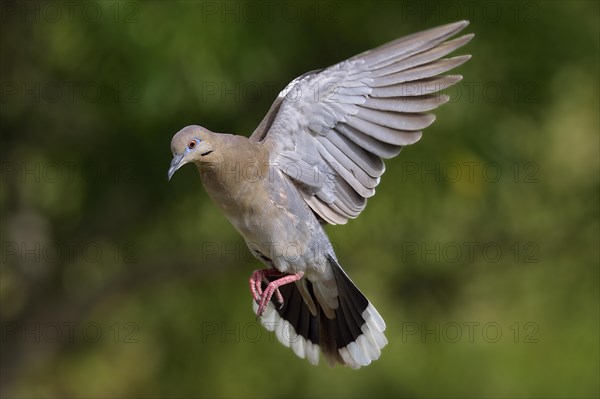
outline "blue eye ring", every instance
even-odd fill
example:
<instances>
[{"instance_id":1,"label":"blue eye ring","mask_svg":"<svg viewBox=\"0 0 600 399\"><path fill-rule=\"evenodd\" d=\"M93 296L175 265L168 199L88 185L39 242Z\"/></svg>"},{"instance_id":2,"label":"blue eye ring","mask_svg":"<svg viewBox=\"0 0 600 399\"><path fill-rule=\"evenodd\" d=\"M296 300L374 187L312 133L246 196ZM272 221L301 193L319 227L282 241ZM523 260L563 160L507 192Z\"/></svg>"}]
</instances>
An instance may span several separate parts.
<instances>
[{"instance_id":1,"label":"blue eye ring","mask_svg":"<svg viewBox=\"0 0 600 399\"><path fill-rule=\"evenodd\" d=\"M190 150L195 148L199 141L195 139L193 140L188 143L188 147Z\"/></svg>"}]
</instances>

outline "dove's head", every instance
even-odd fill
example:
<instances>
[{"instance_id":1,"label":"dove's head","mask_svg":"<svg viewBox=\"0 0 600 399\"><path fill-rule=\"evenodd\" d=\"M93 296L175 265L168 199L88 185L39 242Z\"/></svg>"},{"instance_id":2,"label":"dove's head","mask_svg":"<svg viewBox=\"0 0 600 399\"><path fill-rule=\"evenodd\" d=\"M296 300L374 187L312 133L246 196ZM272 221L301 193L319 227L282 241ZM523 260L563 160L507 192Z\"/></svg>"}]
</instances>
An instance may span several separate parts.
<instances>
[{"instance_id":1,"label":"dove's head","mask_svg":"<svg viewBox=\"0 0 600 399\"><path fill-rule=\"evenodd\" d=\"M177 132L172 139L171 144L171 148L173 156L168 173L169 180L180 167L188 163L196 163L211 162L212 159L218 155L215 154L216 146L216 134L205 128L195 125L190 125Z\"/></svg>"}]
</instances>

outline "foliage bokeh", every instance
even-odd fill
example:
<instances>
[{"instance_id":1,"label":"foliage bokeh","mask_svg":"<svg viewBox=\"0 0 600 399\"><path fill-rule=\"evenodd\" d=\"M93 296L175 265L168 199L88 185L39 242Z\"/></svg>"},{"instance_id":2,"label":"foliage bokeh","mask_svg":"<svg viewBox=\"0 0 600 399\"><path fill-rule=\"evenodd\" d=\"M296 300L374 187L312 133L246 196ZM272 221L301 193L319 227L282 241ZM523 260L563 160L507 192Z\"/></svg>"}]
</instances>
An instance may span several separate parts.
<instances>
[{"instance_id":1,"label":"foliage bokeh","mask_svg":"<svg viewBox=\"0 0 600 399\"><path fill-rule=\"evenodd\" d=\"M87 3L78 3L72 19L57 1L63 17L44 15L44 2L2 3L1 69L1 236L2 396L9 397L599 397L598 293L599 237L599 27L597 2L250 2L151 1L142 3L97 2L103 16L95 23L81 13ZM457 71L465 77L419 143L389 162L378 192L360 218L344 226L327 229L346 270L387 320L389 343L380 360L360 371L309 365L256 325L246 281L256 264L239 236L205 195L193 166L183 168L170 183L166 178L172 133L189 124L200 124L213 130L250 135L280 89L299 74L334 63L399 36L458 19L470 19L475 38L463 51L474 57ZM81 326L99 326L103 336L95 342L81 333ZM54 343L45 327L58 323L62 336ZM73 340L66 335L68 322L76 325ZM501 327L497 343L494 330L482 331L484 326Z\"/></svg>"}]
</instances>

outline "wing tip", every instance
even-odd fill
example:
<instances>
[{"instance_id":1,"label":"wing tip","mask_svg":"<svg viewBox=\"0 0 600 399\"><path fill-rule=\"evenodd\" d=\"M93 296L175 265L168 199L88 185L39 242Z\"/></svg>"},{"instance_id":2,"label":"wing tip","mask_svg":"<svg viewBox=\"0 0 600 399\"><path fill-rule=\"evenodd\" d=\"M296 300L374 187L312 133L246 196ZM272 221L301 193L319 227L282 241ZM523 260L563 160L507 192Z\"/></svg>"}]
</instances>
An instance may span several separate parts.
<instances>
[{"instance_id":1,"label":"wing tip","mask_svg":"<svg viewBox=\"0 0 600 399\"><path fill-rule=\"evenodd\" d=\"M463 78L463 76L459 74L454 74L452 75L446 75L445 78L446 78L454 84L462 80Z\"/></svg>"},{"instance_id":2,"label":"wing tip","mask_svg":"<svg viewBox=\"0 0 600 399\"><path fill-rule=\"evenodd\" d=\"M450 24L451 25L456 25L461 27L462 29L470 24L470 21L466 19L463 19Z\"/></svg>"},{"instance_id":3,"label":"wing tip","mask_svg":"<svg viewBox=\"0 0 600 399\"><path fill-rule=\"evenodd\" d=\"M467 42L471 40L475 37L475 33L469 33L462 36L461 35L461 39L465 40Z\"/></svg>"},{"instance_id":4,"label":"wing tip","mask_svg":"<svg viewBox=\"0 0 600 399\"><path fill-rule=\"evenodd\" d=\"M461 60L462 61L461 64L467 61L472 58L472 55L470 54L463 54L463 55L452 57L452 59L457 61Z\"/></svg>"},{"instance_id":5,"label":"wing tip","mask_svg":"<svg viewBox=\"0 0 600 399\"><path fill-rule=\"evenodd\" d=\"M466 20L461 20L450 23L443 25L431 28L431 30L444 32L444 36L448 37L452 36L466 27L470 24L470 21L465 19Z\"/></svg>"}]
</instances>

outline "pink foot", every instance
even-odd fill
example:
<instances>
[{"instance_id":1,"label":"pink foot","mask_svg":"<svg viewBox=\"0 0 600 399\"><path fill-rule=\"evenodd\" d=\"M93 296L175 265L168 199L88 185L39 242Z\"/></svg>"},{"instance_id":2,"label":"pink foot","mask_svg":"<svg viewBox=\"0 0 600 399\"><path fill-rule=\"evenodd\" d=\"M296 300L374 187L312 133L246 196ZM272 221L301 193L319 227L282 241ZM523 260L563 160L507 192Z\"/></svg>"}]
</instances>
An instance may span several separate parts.
<instances>
[{"instance_id":1,"label":"pink foot","mask_svg":"<svg viewBox=\"0 0 600 399\"><path fill-rule=\"evenodd\" d=\"M279 290L279 287L299 280L303 277L303 273L301 272L296 274L288 274L283 276L278 279L273 281L268 284L260 299L259 306L257 312L257 316L261 316L264 312L272 296L276 291L277 295L277 299L281 307L284 301L282 296Z\"/></svg>"},{"instance_id":2,"label":"pink foot","mask_svg":"<svg viewBox=\"0 0 600 399\"><path fill-rule=\"evenodd\" d=\"M263 293L262 288L262 282L269 276L276 276L280 277L286 275L273 268L268 269L260 269L253 272L249 280L250 288L254 299L258 304L260 301ZM278 293L278 299L282 298L280 302L284 301L280 293Z\"/></svg>"}]
</instances>

